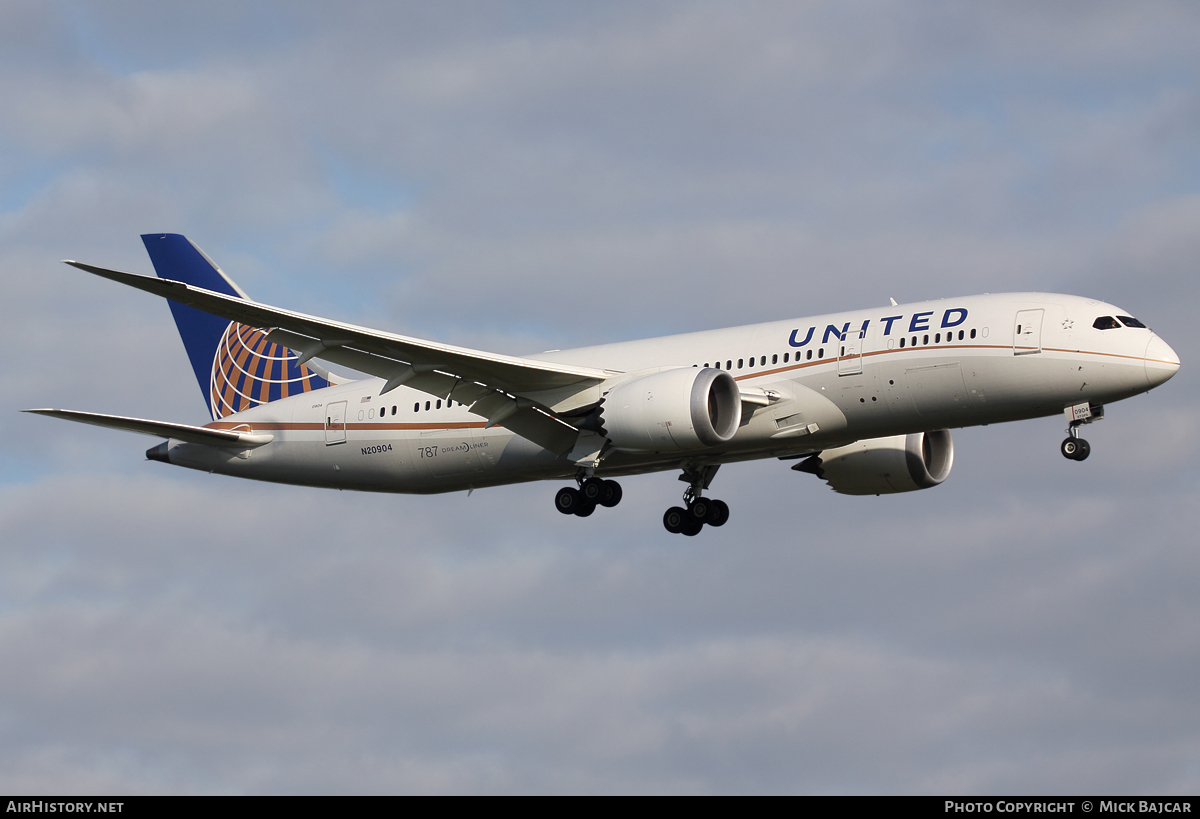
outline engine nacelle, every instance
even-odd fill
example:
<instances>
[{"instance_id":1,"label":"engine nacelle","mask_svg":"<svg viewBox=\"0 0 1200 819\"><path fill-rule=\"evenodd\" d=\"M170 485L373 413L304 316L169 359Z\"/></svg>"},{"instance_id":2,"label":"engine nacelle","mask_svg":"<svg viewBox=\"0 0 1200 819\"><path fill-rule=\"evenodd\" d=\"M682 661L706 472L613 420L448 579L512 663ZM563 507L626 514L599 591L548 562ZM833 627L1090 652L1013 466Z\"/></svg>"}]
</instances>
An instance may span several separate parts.
<instances>
[{"instance_id":1,"label":"engine nacelle","mask_svg":"<svg viewBox=\"0 0 1200 819\"><path fill-rule=\"evenodd\" d=\"M616 449L634 452L670 452L705 448L727 442L733 437L741 423L741 401L739 389L733 377L722 369L689 367L666 370L632 379L617 385L605 395L599 412L603 432Z\"/></svg>"},{"instance_id":2,"label":"engine nacelle","mask_svg":"<svg viewBox=\"0 0 1200 819\"><path fill-rule=\"evenodd\" d=\"M853 495L888 494L930 488L943 482L950 473L953 461L953 444L949 429L865 440L819 453L792 468L814 474L823 479L838 493Z\"/></svg>"}]
</instances>

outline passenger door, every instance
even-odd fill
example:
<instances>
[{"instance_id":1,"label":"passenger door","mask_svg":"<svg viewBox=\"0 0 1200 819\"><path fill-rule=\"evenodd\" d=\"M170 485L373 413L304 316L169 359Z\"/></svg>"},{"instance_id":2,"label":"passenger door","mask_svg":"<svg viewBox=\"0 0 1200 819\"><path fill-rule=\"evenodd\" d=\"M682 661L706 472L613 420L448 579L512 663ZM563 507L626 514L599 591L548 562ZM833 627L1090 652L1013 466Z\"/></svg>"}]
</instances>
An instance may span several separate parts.
<instances>
[{"instance_id":1,"label":"passenger door","mask_svg":"<svg viewBox=\"0 0 1200 819\"><path fill-rule=\"evenodd\" d=\"M1013 347L1014 355L1036 354L1041 352L1041 332L1044 309L1021 310L1016 314Z\"/></svg>"},{"instance_id":2,"label":"passenger door","mask_svg":"<svg viewBox=\"0 0 1200 819\"><path fill-rule=\"evenodd\" d=\"M852 330L845 333L839 344L838 369L839 376L862 374L862 353L865 342L866 330Z\"/></svg>"},{"instance_id":3,"label":"passenger door","mask_svg":"<svg viewBox=\"0 0 1200 819\"><path fill-rule=\"evenodd\" d=\"M325 438L327 446L346 442L346 413L347 401L333 402L326 407Z\"/></svg>"}]
</instances>

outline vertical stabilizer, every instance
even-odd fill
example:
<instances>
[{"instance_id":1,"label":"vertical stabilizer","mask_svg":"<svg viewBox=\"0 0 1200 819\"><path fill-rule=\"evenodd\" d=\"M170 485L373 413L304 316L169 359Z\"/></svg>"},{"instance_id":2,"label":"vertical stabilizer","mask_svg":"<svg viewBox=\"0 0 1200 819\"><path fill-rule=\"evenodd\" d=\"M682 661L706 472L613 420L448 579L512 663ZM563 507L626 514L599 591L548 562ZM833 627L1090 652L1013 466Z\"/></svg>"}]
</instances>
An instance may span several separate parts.
<instances>
[{"instance_id":1,"label":"vertical stabilizer","mask_svg":"<svg viewBox=\"0 0 1200 819\"><path fill-rule=\"evenodd\" d=\"M297 354L287 348L267 342L263 330L227 320L172 301L169 305L213 420L280 398L329 386L329 373L311 364L297 365ZM184 236L177 234L148 234L141 236L158 276L238 298L249 297L197 247Z\"/></svg>"}]
</instances>

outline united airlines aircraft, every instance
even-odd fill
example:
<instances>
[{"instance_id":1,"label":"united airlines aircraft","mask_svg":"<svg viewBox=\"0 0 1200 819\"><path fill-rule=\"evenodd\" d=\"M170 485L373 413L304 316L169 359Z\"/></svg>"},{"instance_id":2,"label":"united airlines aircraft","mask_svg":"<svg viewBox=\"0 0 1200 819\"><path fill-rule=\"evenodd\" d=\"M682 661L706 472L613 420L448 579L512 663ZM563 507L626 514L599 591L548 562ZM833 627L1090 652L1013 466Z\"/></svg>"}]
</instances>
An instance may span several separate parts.
<instances>
[{"instance_id":1,"label":"united airlines aircraft","mask_svg":"<svg viewBox=\"0 0 1200 819\"><path fill-rule=\"evenodd\" d=\"M621 501L620 475L676 470L687 486L682 504L665 511L666 529L691 536L729 520L729 506L705 495L722 463L758 459L794 460L793 470L814 475L842 494L874 495L932 488L947 479L954 459L950 428L1064 415L1063 456L1082 462L1091 450L1078 429L1104 417L1105 405L1151 390L1175 375L1181 361L1168 344L1125 310L1091 298L1039 293L983 295L887 307L515 357L411 338L273 307L253 301L196 246L180 234L143 235L157 278L67 261L77 268L167 299L213 421L200 426L56 409L29 410L44 415L165 438L146 453L151 460L222 474L290 484L397 493L438 493L535 480L568 481L553 498L560 513L585 517ZM325 370L318 359L364 375L352 381Z\"/></svg>"}]
</instances>

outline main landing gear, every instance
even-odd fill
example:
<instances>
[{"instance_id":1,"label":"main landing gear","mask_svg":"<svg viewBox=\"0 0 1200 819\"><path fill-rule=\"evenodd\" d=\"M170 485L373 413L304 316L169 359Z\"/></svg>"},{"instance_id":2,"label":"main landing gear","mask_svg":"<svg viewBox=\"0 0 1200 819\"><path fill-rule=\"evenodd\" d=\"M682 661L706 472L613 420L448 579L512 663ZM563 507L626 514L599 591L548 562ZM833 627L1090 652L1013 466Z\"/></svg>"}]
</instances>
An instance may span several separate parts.
<instances>
[{"instance_id":1,"label":"main landing gear","mask_svg":"<svg viewBox=\"0 0 1200 819\"><path fill-rule=\"evenodd\" d=\"M587 476L582 469L577 477L579 488L565 487L556 492L555 507L563 514L571 514L581 517L587 517L595 511L596 506L615 507L622 498L622 488L616 481L603 479L594 476Z\"/></svg>"},{"instance_id":2,"label":"main landing gear","mask_svg":"<svg viewBox=\"0 0 1200 819\"><path fill-rule=\"evenodd\" d=\"M690 483L683 496L685 507L672 507L665 512L663 518L664 527L671 533L694 537L700 532L704 525L721 526L727 522L730 514L728 505L720 500L702 498L702 491L708 487L720 465L712 465L696 469L685 469L679 479Z\"/></svg>"},{"instance_id":3,"label":"main landing gear","mask_svg":"<svg viewBox=\"0 0 1200 819\"><path fill-rule=\"evenodd\" d=\"M1077 461L1083 461L1090 455L1090 445L1086 440L1078 437L1078 424L1072 423L1068 429L1068 437L1064 439L1060 447L1063 456L1069 459Z\"/></svg>"}]
</instances>

